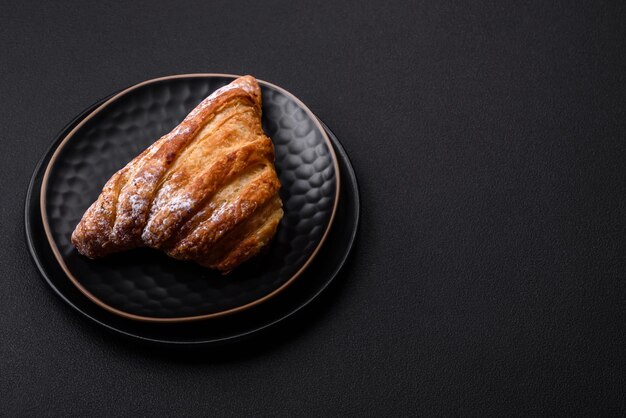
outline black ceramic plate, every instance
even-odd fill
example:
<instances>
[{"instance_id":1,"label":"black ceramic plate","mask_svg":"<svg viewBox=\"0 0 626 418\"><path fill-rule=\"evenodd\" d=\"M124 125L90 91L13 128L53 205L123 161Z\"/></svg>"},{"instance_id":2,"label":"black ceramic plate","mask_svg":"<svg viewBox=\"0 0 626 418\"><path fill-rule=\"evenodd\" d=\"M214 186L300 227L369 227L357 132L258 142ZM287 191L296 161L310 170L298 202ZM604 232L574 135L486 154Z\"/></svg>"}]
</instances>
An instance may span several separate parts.
<instances>
[{"instance_id":1,"label":"black ceramic plate","mask_svg":"<svg viewBox=\"0 0 626 418\"><path fill-rule=\"evenodd\" d=\"M134 321L111 313L94 304L71 283L59 265L44 236L43 224L40 214L40 189L44 171L52 154L60 142L84 116L88 114L100 104L100 102L81 114L62 131L37 166L30 183L26 199L25 220L27 243L34 261L47 283L71 307L96 323L118 334L146 342L169 345L203 346L235 341L267 329L290 317L313 301L337 276L348 257L356 236L359 219L360 204L356 178L347 156L334 134L325 127L337 154L341 176L341 189L335 220L328 235L327 241L301 278L271 300L238 313L211 319L208 325L205 320L186 323L154 323Z\"/></svg>"},{"instance_id":2,"label":"black ceramic plate","mask_svg":"<svg viewBox=\"0 0 626 418\"><path fill-rule=\"evenodd\" d=\"M330 229L338 203L339 183L338 163L329 138L316 117L296 97L276 86L261 81L264 129L274 142L277 172L282 184L280 192L285 213L269 251L225 276L192 263L172 259L157 251L146 249L123 252L98 260L90 260L77 253L70 241L71 233L87 208L98 196L104 184L114 173L158 138L171 130L205 97L235 77L226 75L187 75L162 78L141 83L113 96L81 120L60 143L53 153L44 175L41 191L41 209L44 228L54 254L71 281L92 301L113 313L133 319L156 322L197 320L231 313L251 307L276 295L302 274L319 250Z\"/></svg>"}]
</instances>

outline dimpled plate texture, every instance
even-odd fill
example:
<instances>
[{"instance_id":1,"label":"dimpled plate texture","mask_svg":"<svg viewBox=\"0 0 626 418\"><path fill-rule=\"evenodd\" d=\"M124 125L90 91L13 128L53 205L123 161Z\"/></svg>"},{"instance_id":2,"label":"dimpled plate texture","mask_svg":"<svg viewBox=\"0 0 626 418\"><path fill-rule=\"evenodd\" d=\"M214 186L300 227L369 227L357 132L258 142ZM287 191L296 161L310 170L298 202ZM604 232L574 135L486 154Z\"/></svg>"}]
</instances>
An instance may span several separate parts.
<instances>
[{"instance_id":1,"label":"dimpled plate texture","mask_svg":"<svg viewBox=\"0 0 626 418\"><path fill-rule=\"evenodd\" d=\"M266 252L225 276L192 263L174 260L155 250L141 249L124 252L97 260L90 260L77 253L70 241L71 233L87 208L98 196L105 182L117 171L158 138L171 130L204 98L233 79L227 76L190 76L182 78L169 78L147 83L120 96L100 110L74 133L50 164L45 210L52 239L68 269L86 290L106 305L130 314L150 318L174 318L203 316L217 314L253 303L280 288L302 268L318 247L331 222L338 188L334 157L322 132L312 118L296 100L270 85L262 84L264 129L274 142L278 175L282 184L281 193L285 213L272 244Z\"/></svg>"}]
</instances>

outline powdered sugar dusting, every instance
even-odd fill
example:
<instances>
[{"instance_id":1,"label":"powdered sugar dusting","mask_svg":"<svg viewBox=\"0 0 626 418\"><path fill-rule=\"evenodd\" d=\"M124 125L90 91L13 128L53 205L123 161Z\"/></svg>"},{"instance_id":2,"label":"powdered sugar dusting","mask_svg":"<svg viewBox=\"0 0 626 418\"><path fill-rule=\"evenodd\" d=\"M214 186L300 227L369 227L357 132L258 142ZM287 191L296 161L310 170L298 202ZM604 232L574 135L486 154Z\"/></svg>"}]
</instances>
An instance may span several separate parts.
<instances>
[{"instance_id":1,"label":"powdered sugar dusting","mask_svg":"<svg viewBox=\"0 0 626 418\"><path fill-rule=\"evenodd\" d=\"M132 183L134 186L143 187L147 184L153 183L159 180L160 174L154 170L148 171L150 170L145 170L132 179Z\"/></svg>"},{"instance_id":2,"label":"powdered sugar dusting","mask_svg":"<svg viewBox=\"0 0 626 418\"><path fill-rule=\"evenodd\" d=\"M184 135L190 133L191 131L191 127L187 125L178 125L177 127L168 134L170 138L168 139L171 139L176 136L180 135Z\"/></svg>"},{"instance_id":3,"label":"powdered sugar dusting","mask_svg":"<svg viewBox=\"0 0 626 418\"><path fill-rule=\"evenodd\" d=\"M227 213L231 211L232 211L232 205L227 202L222 202L218 208L214 210L210 217L209 218L209 223L216 223Z\"/></svg>"},{"instance_id":4,"label":"powdered sugar dusting","mask_svg":"<svg viewBox=\"0 0 626 418\"><path fill-rule=\"evenodd\" d=\"M193 200L191 199L186 195L179 195L175 196L166 203L166 206L169 212L188 211L192 208L193 204Z\"/></svg>"},{"instance_id":5,"label":"powdered sugar dusting","mask_svg":"<svg viewBox=\"0 0 626 418\"><path fill-rule=\"evenodd\" d=\"M129 197L129 201L131 204L131 216L136 219L140 219L140 215L145 211L148 203L147 203L146 199L138 195L133 195Z\"/></svg>"},{"instance_id":6,"label":"powdered sugar dusting","mask_svg":"<svg viewBox=\"0 0 626 418\"><path fill-rule=\"evenodd\" d=\"M150 216L152 217L154 214L161 210L164 204L171 193L172 188L169 183L165 183L160 189L153 203Z\"/></svg>"}]
</instances>

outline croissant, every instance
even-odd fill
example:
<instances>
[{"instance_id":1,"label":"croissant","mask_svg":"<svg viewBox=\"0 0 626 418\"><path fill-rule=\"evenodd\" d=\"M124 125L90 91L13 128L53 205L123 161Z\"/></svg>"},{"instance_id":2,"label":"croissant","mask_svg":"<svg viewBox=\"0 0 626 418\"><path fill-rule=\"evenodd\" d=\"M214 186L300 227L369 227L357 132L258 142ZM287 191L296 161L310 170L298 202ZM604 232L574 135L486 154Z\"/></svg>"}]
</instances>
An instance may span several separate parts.
<instances>
[{"instance_id":1,"label":"croissant","mask_svg":"<svg viewBox=\"0 0 626 418\"><path fill-rule=\"evenodd\" d=\"M279 194L280 183L274 167L274 148L270 139L263 131L261 121L261 93L257 80L251 76L244 76L217 90L203 101L173 130L159 139L110 178L98 198L87 210L72 234L72 243L80 253L90 258L98 258L113 253L139 247L156 248L177 259L194 261L203 266L224 272L228 272L258 253L270 242L283 215L282 204Z\"/></svg>"}]
</instances>

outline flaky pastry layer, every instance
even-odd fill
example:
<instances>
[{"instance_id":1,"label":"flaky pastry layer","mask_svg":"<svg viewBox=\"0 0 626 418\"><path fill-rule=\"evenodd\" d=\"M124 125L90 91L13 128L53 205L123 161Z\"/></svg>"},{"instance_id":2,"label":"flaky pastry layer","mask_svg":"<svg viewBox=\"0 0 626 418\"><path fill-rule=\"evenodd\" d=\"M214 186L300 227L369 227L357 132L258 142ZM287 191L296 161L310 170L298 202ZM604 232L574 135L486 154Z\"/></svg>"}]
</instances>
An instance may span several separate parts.
<instances>
[{"instance_id":1,"label":"flaky pastry layer","mask_svg":"<svg viewBox=\"0 0 626 418\"><path fill-rule=\"evenodd\" d=\"M98 198L88 209L72 234L72 242L80 253L91 258L99 258L112 253L139 247L149 247L158 249L177 259L194 261L207 267L227 272L255 255L270 242L283 215L282 203L278 194L280 184L274 166L274 151L271 139L264 134L261 123L261 92L257 81L251 76L244 76L219 89L204 100L171 132L163 136L109 179Z\"/></svg>"}]
</instances>

